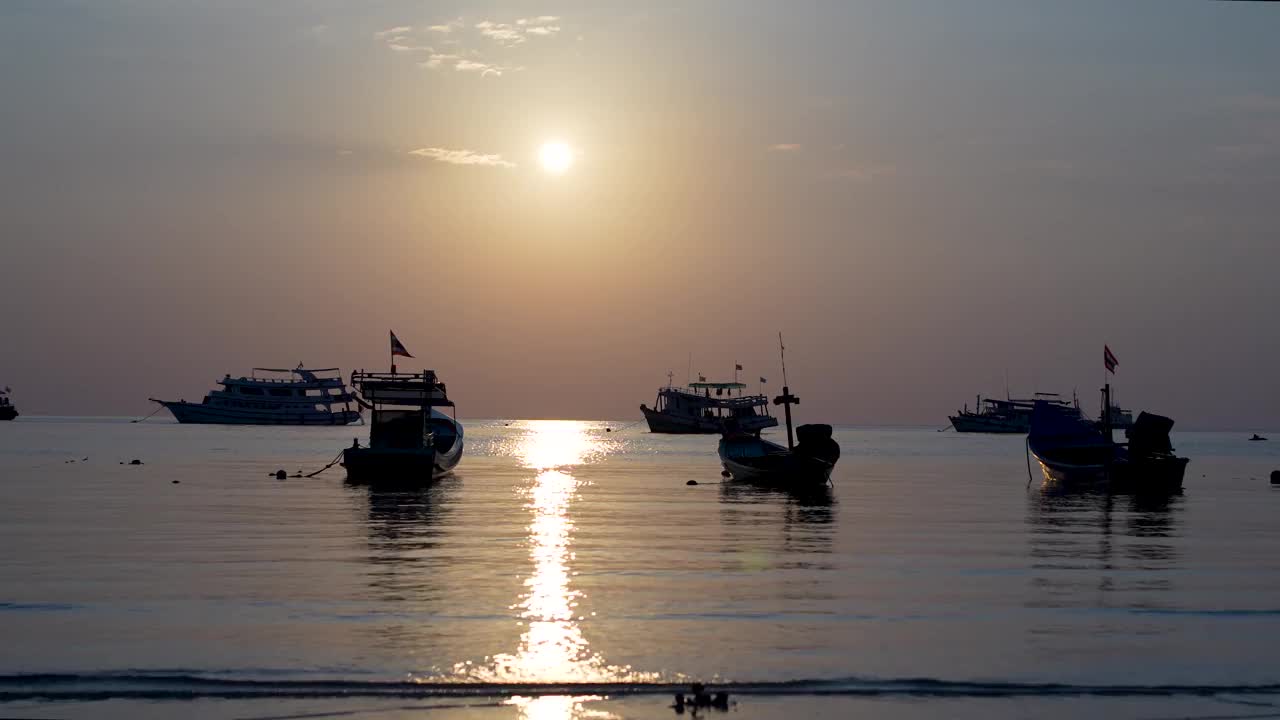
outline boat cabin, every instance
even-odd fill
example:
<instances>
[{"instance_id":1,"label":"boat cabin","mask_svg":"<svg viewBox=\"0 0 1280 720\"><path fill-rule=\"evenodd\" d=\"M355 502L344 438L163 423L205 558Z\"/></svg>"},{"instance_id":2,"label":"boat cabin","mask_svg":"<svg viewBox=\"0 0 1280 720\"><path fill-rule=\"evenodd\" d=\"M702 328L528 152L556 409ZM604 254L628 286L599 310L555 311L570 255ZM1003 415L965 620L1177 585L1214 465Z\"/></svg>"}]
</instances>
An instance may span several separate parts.
<instances>
[{"instance_id":1,"label":"boat cabin","mask_svg":"<svg viewBox=\"0 0 1280 720\"><path fill-rule=\"evenodd\" d=\"M453 448L459 437L457 421L434 409L442 407L454 408L454 403L448 399L446 387L430 369L417 373L383 373L359 371L353 372L351 382L360 404L371 412L369 447L374 449L397 450L416 450L432 448L439 453L446 453Z\"/></svg>"},{"instance_id":2,"label":"boat cabin","mask_svg":"<svg viewBox=\"0 0 1280 720\"><path fill-rule=\"evenodd\" d=\"M768 415L768 398L763 395L743 395L743 390L748 386L739 382L693 382L686 388L670 386L659 389L654 410L660 413L679 416L694 417L709 420L719 420Z\"/></svg>"}]
</instances>

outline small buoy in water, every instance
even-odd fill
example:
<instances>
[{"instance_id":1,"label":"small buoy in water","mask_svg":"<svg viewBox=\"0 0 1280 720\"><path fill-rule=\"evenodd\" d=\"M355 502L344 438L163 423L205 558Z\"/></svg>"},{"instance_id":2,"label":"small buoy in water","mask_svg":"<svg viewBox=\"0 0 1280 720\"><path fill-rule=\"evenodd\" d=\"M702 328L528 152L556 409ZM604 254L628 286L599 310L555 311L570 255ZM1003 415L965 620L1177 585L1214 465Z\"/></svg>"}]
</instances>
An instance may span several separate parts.
<instances>
[{"instance_id":1,"label":"small buoy in water","mask_svg":"<svg viewBox=\"0 0 1280 720\"><path fill-rule=\"evenodd\" d=\"M1270 480L1271 484L1276 485L1280 485L1280 470L1276 470L1271 472L1270 476Z\"/></svg>"},{"instance_id":2,"label":"small buoy in water","mask_svg":"<svg viewBox=\"0 0 1280 720\"><path fill-rule=\"evenodd\" d=\"M605 430L607 433L612 432L612 428L607 427Z\"/></svg>"},{"instance_id":3,"label":"small buoy in water","mask_svg":"<svg viewBox=\"0 0 1280 720\"><path fill-rule=\"evenodd\" d=\"M141 465L144 463L138 459L135 458L128 463L131 465Z\"/></svg>"},{"instance_id":4,"label":"small buoy in water","mask_svg":"<svg viewBox=\"0 0 1280 720\"><path fill-rule=\"evenodd\" d=\"M282 469L276 471L275 476L276 480L283 480L287 478L287 473Z\"/></svg>"},{"instance_id":5,"label":"small buoy in water","mask_svg":"<svg viewBox=\"0 0 1280 720\"><path fill-rule=\"evenodd\" d=\"M688 480L686 483L687 486L694 486L698 484L696 480Z\"/></svg>"},{"instance_id":6,"label":"small buoy in water","mask_svg":"<svg viewBox=\"0 0 1280 720\"><path fill-rule=\"evenodd\" d=\"M179 484L180 482L180 481L175 479L175 480L170 481L173 483L171 484Z\"/></svg>"}]
</instances>

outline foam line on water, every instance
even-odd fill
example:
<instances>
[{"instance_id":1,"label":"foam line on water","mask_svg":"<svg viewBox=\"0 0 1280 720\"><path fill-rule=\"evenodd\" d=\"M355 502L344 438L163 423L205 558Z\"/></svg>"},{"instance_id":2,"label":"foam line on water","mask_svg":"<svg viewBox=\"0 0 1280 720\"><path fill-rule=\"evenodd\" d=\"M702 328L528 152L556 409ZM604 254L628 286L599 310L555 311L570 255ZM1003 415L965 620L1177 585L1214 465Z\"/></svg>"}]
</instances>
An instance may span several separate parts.
<instances>
[{"instance_id":1,"label":"foam line on water","mask_svg":"<svg viewBox=\"0 0 1280 720\"><path fill-rule=\"evenodd\" d=\"M59 674L0 674L0 701L40 699L63 700L221 698L290 698L369 697L407 698L572 695L625 695L666 694L688 690L688 683L489 683L393 681L232 679L191 674L139 673ZM929 697L1042 697L1065 696L1155 697L1242 695L1280 695L1280 684L1230 685L1173 684L1112 685L1016 682L974 682L919 678L873 679L867 677L773 682L715 683L715 689L741 695L825 695Z\"/></svg>"}]
</instances>

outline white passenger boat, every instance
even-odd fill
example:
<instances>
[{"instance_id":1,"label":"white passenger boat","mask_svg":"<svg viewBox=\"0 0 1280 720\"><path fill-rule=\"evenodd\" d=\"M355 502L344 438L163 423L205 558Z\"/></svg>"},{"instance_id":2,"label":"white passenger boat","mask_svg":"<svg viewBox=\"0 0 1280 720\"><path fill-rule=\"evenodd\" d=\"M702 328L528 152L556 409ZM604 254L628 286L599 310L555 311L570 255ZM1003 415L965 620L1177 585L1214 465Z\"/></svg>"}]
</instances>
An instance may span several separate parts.
<instances>
[{"instance_id":1,"label":"white passenger boat","mask_svg":"<svg viewBox=\"0 0 1280 720\"><path fill-rule=\"evenodd\" d=\"M290 369L254 368L250 376L234 378L229 374L217 382L223 387L209 392L200 403L151 399L169 410L180 423L258 425L348 425L360 419L359 410L351 406L355 398L347 389L338 368L308 369L300 366Z\"/></svg>"}]
</instances>

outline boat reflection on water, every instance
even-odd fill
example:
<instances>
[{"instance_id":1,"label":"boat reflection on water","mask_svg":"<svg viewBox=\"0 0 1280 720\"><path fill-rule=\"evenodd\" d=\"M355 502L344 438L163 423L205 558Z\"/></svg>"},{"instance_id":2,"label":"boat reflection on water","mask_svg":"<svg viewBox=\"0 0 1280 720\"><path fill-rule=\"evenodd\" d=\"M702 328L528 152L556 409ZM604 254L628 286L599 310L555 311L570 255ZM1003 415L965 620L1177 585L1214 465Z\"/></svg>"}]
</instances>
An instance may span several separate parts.
<instances>
[{"instance_id":1,"label":"boat reflection on water","mask_svg":"<svg viewBox=\"0 0 1280 720\"><path fill-rule=\"evenodd\" d=\"M450 603L439 583L437 564L443 562L432 550L443 544L441 527L449 512L449 502L459 480L451 477L429 487L413 488L396 484L390 485L344 482L352 497L364 498L368 539L367 580L373 598L380 602L391 603L417 614L430 613ZM381 644L410 650L437 645L438 636L432 624L407 620L375 625Z\"/></svg>"},{"instance_id":2,"label":"boat reflection on water","mask_svg":"<svg viewBox=\"0 0 1280 720\"><path fill-rule=\"evenodd\" d=\"M1154 611L1168 609L1175 590L1174 581L1182 559L1178 543L1183 502L1182 491L1124 494L1069 489L1047 484L1029 495L1027 516L1032 590L1025 605L1029 608L1077 608L1089 611L1123 610ZM1047 651L1060 652L1062 644L1074 645L1081 634L1114 637L1122 643L1124 634L1149 636L1162 631L1160 625L1144 623L1118 623L1107 612L1085 612L1062 624L1037 629L1035 634L1048 644Z\"/></svg>"},{"instance_id":3,"label":"boat reflection on water","mask_svg":"<svg viewBox=\"0 0 1280 720\"><path fill-rule=\"evenodd\" d=\"M600 461L615 445L603 437L604 424L570 421L528 421L511 426L516 434L508 449L530 473L515 488L529 517L525 544L532 568L523 584L524 591L513 606L523 627L519 645L514 652L495 655L482 664L464 663L455 666L455 673L469 680L500 683L652 682L658 675L611 664L591 649L581 625L587 615L580 606L584 594L572 586L575 527L572 508L584 484L573 475L577 467ZM522 717L543 720L578 717L592 712L583 708L589 697L543 696L512 698L511 703L520 709Z\"/></svg>"},{"instance_id":4,"label":"boat reflection on water","mask_svg":"<svg viewBox=\"0 0 1280 720\"><path fill-rule=\"evenodd\" d=\"M755 537L762 532L771 533L774 526L780 529L782 541L781 550L788 555L795 554L800 557L788 560L789 567L824 567L806 555L827 555L832 552L835 512L835 498L831 486L803 486L790 489L739 482L728 482L720 484L721 514L722 523L728 528L741 530L743 544L749 547L748 536Z\"/></svg>"}]
</instances>

